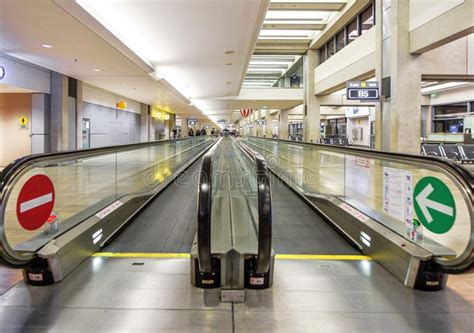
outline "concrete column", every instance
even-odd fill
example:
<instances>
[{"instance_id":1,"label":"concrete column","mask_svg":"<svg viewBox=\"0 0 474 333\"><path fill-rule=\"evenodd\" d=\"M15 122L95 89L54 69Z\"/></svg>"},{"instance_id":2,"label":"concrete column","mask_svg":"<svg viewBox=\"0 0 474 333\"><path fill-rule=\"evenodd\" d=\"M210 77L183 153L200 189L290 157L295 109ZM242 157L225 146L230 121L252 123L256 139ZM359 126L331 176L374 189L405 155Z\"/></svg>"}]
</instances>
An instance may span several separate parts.
<instances>
[{"instance_id":1,"label":"concrete column","mask_svg":"<svg viewBox=\"0 0 474 333\"><path fill-rule=\"evenodd\" d=\"M388 151L419 154L421 130L421 71L420 56L410 54L409 11L410 0L398 0L396 1L383 1L382 8L383 13L378 18L377 25L382 25L382 33L377 35L383 41L377 40L378 45L381 45L381 52L376 53L379 57L378 62L382 64L381 77L386 80L390 80L390 96L383 101L381 107L382 128L381 143L382 149Z\"/></svg>"},{"instance_id":2,"label":"concrete column","mask_svg":"<svg viewBox=\"0 0 474 333\"><path fill-rule=\"evenodd\" d=\"M280 110L279 113L279 118L278 127L279 131L278 133L279 139L282 139L287 140L288 138L289 133L288 132L288 118L289 110Z\"/></svg>"},{"instance_id":3,"label":"concrete column","mask_svg":"<svg viewBox=\"0 0 474 333\"><path fill-rule=\"evenodd\" d=\"M172 132L176 126L176 119L174 114L170 114L170 118L168 122L169 133L169 137L171 140L172 136Z\"/></svg>"},{"instance_id":4,"label":"concrete column","mask_svg":"<svg viewBox=\"0 0 474 333\"><path fill-rule=\"evenodd\" d=\"M269 109L268 111L267 109L265 120L266 120L265 131L265 137L270 138L272 138L273 117L270 113Z\"/></svg>"},{"instance_id":5,"label":"concrete column","mask_svg":"<svg viewBox=\"0 0 474 333\"><path fill-rule=\"evenodd\" d=\"M51 71L51 95L50 140L50 147L52 152L61 151L69 149L73 149L76 147L69 147L69 134L70 121L69 121L71 109L69 105L71 101L68 96L68 77L62 74Z\"/></svg>"},{"instance_id":6,"label":"concrete column","mask_svg":"<svg viewBox=\"0 0 474 333\"><path fill-rule=\"evenodd\" d=\"M320 104L316 95L315 94L315 81L314 72L319 60L319 51L310 49L305 57L304 66L304 73L305 77L304 84L304 96L305 112L303 126L303 137L305 142L319 142L320 136Z\"/></svg>"},{"instance_id":7,"label":"concrete column","mask_svg":"<svg viewBox=\"0 0 474 333\"><path fill-rule=\"evenodd\" d=\"M31 150L32 154L44 153L50 151L50 95L46 94L33 93L32 98L31 127L32 149Z\"/></svg>"},{"instance_id":8,"label":"concrete column","mask_svg":"<svg viewBox=\"0 0 474 333\"><path fill-rule=\"evenodd\" d=\"M151 140L150 136L151 130L150 132L151 123L149 113L149 106L141 103L140 106L141 125L140 128L140 138L141 142L146 142Z\"/></svg>"},{"instance_id":9,"label":"concrete column","mask_svg":"<svg viewBox=\"0 0 474 333\"><path fill-rule=\"evenodd\" d=\"M384 30L382 22L382 16L384 12L383 4L384 0L375 0L375 14L377 21L375 26L376 32L376 36L375 40L376 44L376 53L375 76L377 81L381 84L383 77L383 52L384 34ZM375 146L375 150L382 150L382 104L383 96L380 102L375 102ZM380 95L383 95L380 87Z\"/></svg>"}]
</instances>

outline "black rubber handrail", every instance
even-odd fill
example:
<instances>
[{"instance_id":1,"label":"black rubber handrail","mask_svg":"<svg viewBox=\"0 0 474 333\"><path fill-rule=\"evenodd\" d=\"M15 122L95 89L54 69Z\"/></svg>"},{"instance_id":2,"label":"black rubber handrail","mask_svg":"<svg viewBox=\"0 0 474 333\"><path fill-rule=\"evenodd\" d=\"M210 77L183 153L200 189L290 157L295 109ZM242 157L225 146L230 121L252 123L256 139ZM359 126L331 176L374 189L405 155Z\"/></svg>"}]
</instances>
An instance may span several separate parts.
<instances>
[{"instance_id":1,"label":"black rubber handrail","mask_svg":"<svg viewBox=\"0 0 474 333\"><path fill-rule=\"evenodd\" d=\"M199 269L201 272L212 273L211 233L211 222L212 200L212 178L214 154L215 150L219 143L219 141L209 152L204 155L201 168L198 191L198 227L197 234L198 256Z\"/></svg>"},{"instance_id":2,"label":"black rubber handrail","mask_svg":"<svg viewBox=\"0 0 474 333\"><path fill-rule=\"evenodd\" d=\"M270 176L266 161L262 155L245 145L238 145L244 150L248 156L254 160L256 164L258 197L258 247L256 271L257 274L263 274L268 272L270 267L272 246L272 206L271 199Z\"/></svg>"},{"instance_id":3,"label":"black rubber handrail","mask_svg":"<svg viewBox=\"0 0 474 333\"><path fill-rule=\"evenodd\" d=\"M258 274L263 274L268 272L270 267L272 246L272 209L269 170L267 168L265 159L257 153L255 157L257 172L258 200L258 209L259 213L258 218L259 222L257 263L256 272Z\"/></svg>"},{"instance_id":4,"label":"black rubber handrail","mask_svg":"<svg viewBox=\"0 0 474 333\"><path fill-rule=\"evenodd\" d=\"M131 144L110 146L98 148L74 150L29 155L15 160L7 165L0 173L0 259L9 264L19 266L27 264L35 257L35 253L24 252L21 253L14 250L8 244L5 233L4 219L7 197L17 177L35 163L48 162L52 160L51 164L59 163L73 159L77 160L126 151L180 141L193 140L201 141L194 136L193 138L184 138L168 140L160 140L148 142ZM207 142L204 139L202 143Z\"/></svg>"},{"instance_id":5,"label":"black rubber handrail","mask_svg":"<svg viewBox=\"0 0 474 333\"><path fill-rule=\"evenodd\" d=\"M391 159L399 163L404 162L414 165L426 164L432 162L432 164L437 166L451 175L458 181L468 200L471 204L468 208L471 219L471 241L462 255L456 259L441 263L437 263L440 269L452 274L465 272L471 269L474 265L474 221L473 217L474 181L474 176L466 169L449 160L440 157L424 156L412 154L388 152L361 148L337 146L317 143L279 139L248 136L250 138L269 141L280 142L297 145L309 146L335 152L335 153L360 155L369 158Z\"/></svg>"}]
</instances>

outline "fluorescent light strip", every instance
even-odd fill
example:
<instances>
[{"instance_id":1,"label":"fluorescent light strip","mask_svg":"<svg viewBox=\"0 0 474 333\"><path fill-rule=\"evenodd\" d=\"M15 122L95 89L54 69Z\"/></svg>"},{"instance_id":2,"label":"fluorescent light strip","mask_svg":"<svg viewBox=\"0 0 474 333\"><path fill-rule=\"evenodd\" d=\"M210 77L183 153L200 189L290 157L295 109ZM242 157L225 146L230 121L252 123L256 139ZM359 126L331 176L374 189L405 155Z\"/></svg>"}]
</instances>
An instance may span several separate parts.
<instances>
[{"instance_id":1,"label":"fluorescent light strip","mask_svg":"<svg viewBox=\"0 0 474 333\"><path fill-rule=\"evenodd\" d=\"M447 83L443 83L425 88L421 89L421 93L424 94L428 94L433 93L439 91L450 89L466 85L467 85L471 82L445 82Z\"/></svg>"}]
</instances>

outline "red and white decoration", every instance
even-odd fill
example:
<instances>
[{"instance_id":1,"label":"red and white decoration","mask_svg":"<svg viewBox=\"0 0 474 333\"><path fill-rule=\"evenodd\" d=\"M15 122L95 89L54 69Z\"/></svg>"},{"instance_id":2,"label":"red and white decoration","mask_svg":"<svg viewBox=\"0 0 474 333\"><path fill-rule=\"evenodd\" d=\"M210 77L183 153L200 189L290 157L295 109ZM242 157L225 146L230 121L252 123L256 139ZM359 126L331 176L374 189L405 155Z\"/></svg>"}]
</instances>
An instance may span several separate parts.
<instances>
[{"instance_id":1,"label":"red and white decoration","mask_svg":"<svg viewBox=\"0 0 474 333\"><path fill-rule=\"evenodd\" d=\"M243 118L247 118L253 111L253 109L248 109L244 108L246 109L242 109L241 108L240 113Z\"/></svg>"},{"instance_id":2,"label":"red and white decoration","mask_svg":"<svg viewBox=\"0 0 474 333\"><path fill-rule=\"evenodd\" d=\"M16 206L16 212L19 223L26 230L32 231L38 229L48 221L54 206L55 200L55 192L53 184L49 177L42 175L36 175L27 180L20 191Z\"/></svg>"}]
</instances>

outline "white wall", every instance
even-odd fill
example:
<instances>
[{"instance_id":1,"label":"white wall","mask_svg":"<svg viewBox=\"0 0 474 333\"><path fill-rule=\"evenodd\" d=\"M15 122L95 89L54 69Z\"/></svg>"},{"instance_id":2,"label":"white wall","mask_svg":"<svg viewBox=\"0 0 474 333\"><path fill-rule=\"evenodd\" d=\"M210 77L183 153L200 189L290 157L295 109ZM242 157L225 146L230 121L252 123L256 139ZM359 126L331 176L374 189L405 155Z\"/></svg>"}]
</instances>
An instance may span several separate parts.
<instances>
[{"instance_id":1,"label":"white wall","mask_svg":"<svg viewBox=\"0 0 474 333\"><path fill-rule=\"evenodd\" d=\"M375 70L376 59L375 54L375 27L374 27L345 47L323 63L315 68L315 94L319 94L324 92L337 86L344 85L348 81Z\"/></svg>"},{"instance_id":2,"label":"white wall","mask_svg":"<svg viewBox=\"0 0 474 333\"><path fill-rule=\"evenodd\" d=\"M141 106L140 102L118 95L100 88L96 87L83 83L82 100L86 102L94 104L111 108L116 108L116 104L121 101L125 101L127 105L126 111L132 112L140 114L141 112Z\"/></svg>"},{"instance_id":3,"label":"white wall","mask_svg":"<svg viewBox=\"0 0 474 333\"><path fill-rule=\"evenodd\" d=\"M50 71L24 62L3 54L0 54L0 66L5 67L5 74L4 78L0 80L0 84L4 84L10 86L25 89L31 92L46 93L50 94Z\"/></svg>"},{"instance_id":4,"label":"white wall","mask_svg":"<svg viewBox=\"0 0 474 333\"><path fill-rule=\"evenodd\" d=\"M409 30L411 31L432 20L457 6L465 2L467 0L410 0L410 21Z\"/></svg>"}]
</instances>

